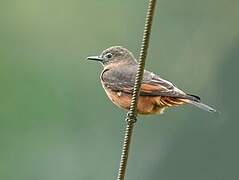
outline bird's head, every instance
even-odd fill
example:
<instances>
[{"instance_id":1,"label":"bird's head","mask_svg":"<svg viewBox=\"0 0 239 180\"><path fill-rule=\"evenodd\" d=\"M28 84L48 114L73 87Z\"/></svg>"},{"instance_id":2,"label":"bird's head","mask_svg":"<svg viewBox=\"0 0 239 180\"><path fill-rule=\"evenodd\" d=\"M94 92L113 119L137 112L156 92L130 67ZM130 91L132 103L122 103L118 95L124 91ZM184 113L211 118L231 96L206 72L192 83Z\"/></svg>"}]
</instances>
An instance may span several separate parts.
<instances>
[{"instance_id":1,"label":"bird's head","mask_svg":"<svg viewBox=\"0 0 239 180\"><path fill-rule=\"evenodd\" d=\"M109 65L113 63L120 64L137 64L137 62L134 57L132 53L128 50L127 49L120 46L114 46L105 50L98 56L91 56L87 57L87 60L93 60L101 62L103 66Z\"/></svg>"}]
</instances>

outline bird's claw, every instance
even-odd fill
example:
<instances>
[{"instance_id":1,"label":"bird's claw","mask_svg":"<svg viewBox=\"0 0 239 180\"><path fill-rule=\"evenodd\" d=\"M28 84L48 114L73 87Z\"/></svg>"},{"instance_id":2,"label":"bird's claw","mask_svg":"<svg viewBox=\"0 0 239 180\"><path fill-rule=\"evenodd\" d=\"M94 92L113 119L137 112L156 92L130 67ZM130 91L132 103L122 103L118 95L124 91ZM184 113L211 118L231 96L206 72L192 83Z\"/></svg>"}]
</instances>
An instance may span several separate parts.
<instances>
[{"instance_id":1,"label":"bird's claw","mask_svg":"<svg viewBox=\"0 0 239 180\"><path fill-rule=\"evenodd\" d=\"M135 114L134 116L131 112L128 112L126 118L126 122L128 123L132 123L133 124L137 122L137 118Z\"/></svg>"}]
</instances>

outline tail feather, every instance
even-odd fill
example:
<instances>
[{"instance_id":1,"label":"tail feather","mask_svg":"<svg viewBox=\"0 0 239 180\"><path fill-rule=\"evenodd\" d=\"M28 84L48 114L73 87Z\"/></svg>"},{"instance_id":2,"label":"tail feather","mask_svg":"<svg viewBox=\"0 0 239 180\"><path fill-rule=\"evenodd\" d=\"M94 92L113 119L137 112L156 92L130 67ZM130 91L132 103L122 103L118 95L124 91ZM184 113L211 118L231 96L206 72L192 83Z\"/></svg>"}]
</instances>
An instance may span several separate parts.
<instances>
[{"instance_id":1,"label":"tail feather","mask_svg":"<svg viewBox=\"0 0 239 180\"><path fill-rule=\"evenodd\" d=\"M218 111L209 106L200 102L192 101L188 101L188 103L193 105L199 108L209 112L216 112Z\"/></svg>"},{"instance_id":2,"label":"tail feather","mask_svg":"<svg viewBox=\"0 0 239 180\"><path fill-rule=\"evenodd\" d=\"M194 101L200 102L201 98L199 96L190 94L186 94L191 98L188 98Z\"/></svg>"}]
</instances>

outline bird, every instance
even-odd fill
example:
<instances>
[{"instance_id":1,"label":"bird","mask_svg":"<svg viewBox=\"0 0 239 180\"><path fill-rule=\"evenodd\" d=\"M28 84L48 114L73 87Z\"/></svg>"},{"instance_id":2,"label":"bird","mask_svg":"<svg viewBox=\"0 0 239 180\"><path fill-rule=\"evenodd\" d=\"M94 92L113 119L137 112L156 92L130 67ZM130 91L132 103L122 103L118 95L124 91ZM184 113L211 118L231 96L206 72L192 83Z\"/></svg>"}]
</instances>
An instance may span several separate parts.
<instances>
[{"instance_id":1,"label":"bird","mask_svg":"<svg viewBox=\"0 0 239 180\"><path fill-rule=\"evenodd\" d=\"M100 75L100 79L103 87L107 95L112 102L119 107L127 110L131 109L130 108L131 101L135 79L138 67L138 63L132 52L125 48L121 46L113 46L104 50L100 55L96 56L90 56L86 59L100 62L103 66L103 70ZM177 86L170 82L162 78L158 75L150 71L144 70L142 82L139 93L139 97L137 105L137 113L145 115L162 114L166 108L171 107L177 106L185 104L190 104L209 112L216 112L216 110L211 107L207 105L202 103L199 96L191 94L186 93L178 88Z\"/></svg>"}]
</instances>

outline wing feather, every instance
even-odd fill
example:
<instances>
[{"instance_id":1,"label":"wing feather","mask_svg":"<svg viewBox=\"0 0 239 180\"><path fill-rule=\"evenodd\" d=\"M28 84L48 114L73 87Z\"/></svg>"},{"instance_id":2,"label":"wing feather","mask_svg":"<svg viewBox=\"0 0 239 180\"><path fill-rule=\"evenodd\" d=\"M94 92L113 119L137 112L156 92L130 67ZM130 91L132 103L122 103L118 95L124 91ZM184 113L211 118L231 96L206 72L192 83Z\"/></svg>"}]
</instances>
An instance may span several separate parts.
<instances>
[{"instance_id":1,"label":"wing feather","mask_svg":"<svg viewBox=\"0 0 239 180\"><path fill-rule=\"evenodd\" d=\"M161 78L157 75L151 72L145 70L143 79L140 90L140 96L161 96L177 98L188 99L195 101L199 101L200 99L196 96L189 95L185 93L176 87L175 85L168 81ZM133 66L129 66L122 69L122 68L106 70L102 72L101 79L104 86L114 91L118 91L130 94L132 94L135 78L137 67Z\"/></svg>"}]
</instances>

